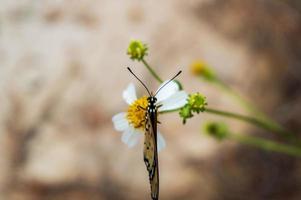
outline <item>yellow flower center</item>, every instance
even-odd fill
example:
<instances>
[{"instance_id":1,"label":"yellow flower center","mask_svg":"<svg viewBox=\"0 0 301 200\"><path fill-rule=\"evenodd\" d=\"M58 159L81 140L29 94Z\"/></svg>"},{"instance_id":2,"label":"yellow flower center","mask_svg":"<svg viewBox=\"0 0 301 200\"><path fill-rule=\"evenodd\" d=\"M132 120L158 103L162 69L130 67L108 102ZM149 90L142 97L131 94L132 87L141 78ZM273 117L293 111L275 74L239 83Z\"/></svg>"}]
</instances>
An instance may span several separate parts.
<instances>
[{"instance_id":1,"label":"yellow flower center","mask_svg":"<svg viewBox=\"0 0 301 200\"><path fill-rule=\"evenodd\" d=\"M140 129L144 129L145 125L145 118L146 110L148 103L147 98L148 97L144 96L135 101L129 106L126 117L131 125L133 125L134 128Z\"/></svg>"}]
</instances>

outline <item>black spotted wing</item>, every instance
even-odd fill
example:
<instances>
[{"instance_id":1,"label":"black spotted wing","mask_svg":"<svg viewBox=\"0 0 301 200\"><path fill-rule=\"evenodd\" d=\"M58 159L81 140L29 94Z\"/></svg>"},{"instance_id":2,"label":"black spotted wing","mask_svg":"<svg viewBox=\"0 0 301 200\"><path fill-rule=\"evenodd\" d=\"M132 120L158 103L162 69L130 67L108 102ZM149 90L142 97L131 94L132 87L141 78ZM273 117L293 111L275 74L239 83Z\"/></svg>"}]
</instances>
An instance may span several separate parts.
<instances>
[{"instance_id":1,"label":"black spotted wing","mask_svg":"<svg viewBox=\"0 0 301 200\"><path fill-rule=\"evenodd\" d=\"M158 164L157 143L157 112L154 108L153 112L147 112L146 115L145 133L144 150L144 161L149 174L149 178L151 189L151 196L153 200L158 200L159 196L159 173Z\"/></svg>"}]
</instances>

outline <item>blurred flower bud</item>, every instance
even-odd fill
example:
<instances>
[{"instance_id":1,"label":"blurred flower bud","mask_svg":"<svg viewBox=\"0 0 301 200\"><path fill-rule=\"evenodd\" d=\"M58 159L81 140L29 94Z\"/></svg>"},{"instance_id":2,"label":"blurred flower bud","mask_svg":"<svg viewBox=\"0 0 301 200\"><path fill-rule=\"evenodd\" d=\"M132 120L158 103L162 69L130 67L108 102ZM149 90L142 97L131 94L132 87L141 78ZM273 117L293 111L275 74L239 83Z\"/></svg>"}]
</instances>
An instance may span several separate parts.
<instances>
[{"instance_id":1,"label":"blurred flower bud","mask_svg":"<svg viewBox=\"0 0 301 200\"><path fill-rule=\"evenodd\" d=\"M207 105L206 98L206 97L198 93L194 93L196 94L190 94L187 100L187 104L183 107L181 108L179 113L181 118L183 118L183 124L185 124L187 119L190 118L194 117L193 112L195 112L197 113L205 111L205 106Z\"/></svg>"},{"instance_id":2,"label":"blurred flower bud","mask_svg":"<svg viewBox=\"0 0 301 200\"><path fill-rule=\"evenodd\" d=\"M207 134L213 137L218 140L222 140L228 137L229 136L229 132L228 127L225 123L219 122L208 122L204 125L204 129Z\"/></svg>"},{"instance_id":3,"label":"blurred flower bud","mask_svg":"<svg viewBox=\"0 0 301 200\"><path fill-rule=\"evenodd\" d=\"M131 40L130 44L129 45L127 50L127 54L129 55L132 60L137 60L139 61L143 59L146 54L147 56L147 51L148 49L145 43L144 45L140 40Z\"/></svg>"},{"instance_id":4,"label":"blurred flower bud","mask_svg":"<svg viewBox=\"0 0 301 200\"><path fill-rule=\"evenodd\" d=\"M216 78L214 71L208 67L208 66L205 62L201 61L198 61L200 60L194 62L190 65L191 73L195 75L200 76L209 81L215 80L215 76Z\"/></svg>"}]
</instances>

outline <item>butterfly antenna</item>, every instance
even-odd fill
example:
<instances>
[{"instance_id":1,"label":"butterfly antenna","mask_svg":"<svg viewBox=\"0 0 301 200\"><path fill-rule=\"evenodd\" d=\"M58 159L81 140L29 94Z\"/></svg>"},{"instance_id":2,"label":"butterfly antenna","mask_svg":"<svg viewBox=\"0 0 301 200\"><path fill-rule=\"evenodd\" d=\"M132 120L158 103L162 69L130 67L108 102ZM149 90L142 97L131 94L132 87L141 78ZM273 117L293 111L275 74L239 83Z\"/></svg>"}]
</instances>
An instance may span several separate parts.
<instances>
[{"instance_id":1,"label":"butterfly antenna","mask_svg":"<svg viewBox=\"0 0 301 200\"><path fill-rule=\"evenodd\" d=\"M180 75L182 71L180 70L176 75L163 85L160 87L154 96L156 96L163 87L164 87L178 76Z\"/></svg>"},{"instance_id":2,"label":"butterfly antenna","mask_svg":"<svg viewBox=\"0 0 301 200\"><path fill-rule=\"evenodd\" d=\"M139 81L145 88L150 96L152 96L150 92L144 83L137 77L129 67L127 67L127 68L132 75L138 80L139 80Z\"/></svg>"}]
</instances>

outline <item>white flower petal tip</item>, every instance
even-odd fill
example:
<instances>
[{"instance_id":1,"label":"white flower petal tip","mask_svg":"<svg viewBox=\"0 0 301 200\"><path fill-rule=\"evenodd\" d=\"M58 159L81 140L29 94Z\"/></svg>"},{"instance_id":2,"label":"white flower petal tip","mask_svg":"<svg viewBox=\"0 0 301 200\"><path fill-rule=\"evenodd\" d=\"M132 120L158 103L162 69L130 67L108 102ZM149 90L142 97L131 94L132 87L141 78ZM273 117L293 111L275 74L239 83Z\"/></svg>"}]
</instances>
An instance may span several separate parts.
<instances>
[{"instance_id":1,"label":"white flower petal tip","mask_svg":"<svg viewBox=\"0 0 301 200\"><path fill-rule=\"evenodd\" d=\"M161 102L162 106L159 109L159 111L162 111L171 110L183 107L187 102L188 94L184 91L179 91L174 94L167 99Z\"/></svg>"},{"instance_id":2,"label":"white flower petal tip","mask_svg":"<svg viewBox=\"0 0 301 200\"><path fill-rule=\"evenodd\" d=\"M122 112L123 113L119 113L113 116L112 119L113 124L115 129L118 131L123 131L129 128L129 124L126 118L126 113Z\"/></svg>"},{"instance_id":3,"label":"white flower petal tip","mask_svg":"<svg viewBox=\"0 0 301 200\"><path fill-rule=\"evenodd\" d=\"M123 133L122 138L121 138L123 143L124 143L130 148L134 147L138 142L142 135L138 132L134 130L136 129L130 128L128 129Z\"/></svg>"},{"instance_id":4,"label":"white flower petal tip","mask_svg":"<svg viewBox=\"0 0 301 200\"><path fill-rule=\"evenodd\" d=\"M158 132L157 137L157 148L158 152L159 152L165 148L166 147L166 143L164 138L163 137L160 133L161 132Z\"/></svg>"},{"instance_id":5,"label":"white flower petal tip","mask_svg":"<svg viewBox=\"0 0 301 200\"><path fill-rule=\"evenodd\" d=\"M157 101L158 102L160 102L168 98L174 94L178 91L179 91L179 87L177 83L174 81L172 81L166 85L160 90L160 89L163 85L169 81L168 79L167 81L166 81L161 84L156 92L157 94L158 90L160 92L156 95Z\"/></svg>"},{"instance_id":6,"label":"white flower petal tip","mask_svg":"<svg viewBox=\"0 0 301 200\"><path fill-rule=\"evenodd\" d=\"M137 100L136 92L135 87L133 83L130 83L126 89L124 90L122 95L124 100L130 105L132 103L136 100Z\"/></svg>"}]
</instances>

